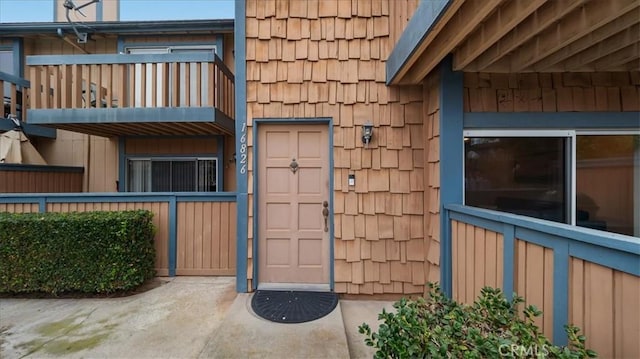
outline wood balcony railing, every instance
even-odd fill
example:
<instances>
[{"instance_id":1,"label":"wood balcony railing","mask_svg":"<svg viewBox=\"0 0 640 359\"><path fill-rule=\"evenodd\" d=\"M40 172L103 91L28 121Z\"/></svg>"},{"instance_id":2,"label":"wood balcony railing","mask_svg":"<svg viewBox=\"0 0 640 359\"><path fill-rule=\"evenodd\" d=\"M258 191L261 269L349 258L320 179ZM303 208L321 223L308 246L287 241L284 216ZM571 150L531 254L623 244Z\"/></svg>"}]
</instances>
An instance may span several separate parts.
<instances>
[{"instance_id":1,"label":"wood balcony railing","mask_svg":"<svg viewBox=\"0 0 640 359\"><path fill-rule=\"evenodd\" d=\"M2 99L3 109L0 118L7 118L11 115L16 117L18 119L25 119L24 113L25 109L22 105L28 101L26 101L27 95L27 91L30 86L29 81L0 71L0 99Z\"/></svg>"},{"instance_id":2,"label":"wood balcony railing","mask_svg":"<svg viewBox=\"0 0 640 359\"><path fill-rule=\"evenodd\" d=\"M28 56L27 61L27 69L31 86L28 109L154 108L163 107L214 107L231 119L235 118L234 76L218 56L210 53L174 54L118 54L96 55L48 55Z\"/></svg>"}]
</instances>

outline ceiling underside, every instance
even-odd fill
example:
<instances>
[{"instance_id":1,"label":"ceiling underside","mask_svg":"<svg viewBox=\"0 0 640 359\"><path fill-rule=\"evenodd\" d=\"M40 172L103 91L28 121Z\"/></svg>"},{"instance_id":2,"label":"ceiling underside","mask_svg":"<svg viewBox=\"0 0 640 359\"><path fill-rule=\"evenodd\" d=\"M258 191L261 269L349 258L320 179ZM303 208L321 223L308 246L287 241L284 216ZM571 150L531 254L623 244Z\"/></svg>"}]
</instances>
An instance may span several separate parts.
<instances>
[{"instance_id":1,"label":"ceiling underside","mask_svg":"<svg viewBox=\"0 0 640 359\"><path fill-rule=\"evenodd\" d=\"M115 123L103 124L97 123L75 124L53 124L44 126L81 133L105 137L132 136L179 136L223 134L228 133L214 123L196 122L167 122L154 124L142 123Z\"/></svg>"},{"instance_id":2,"label":"ceiling underside","mask_svg":"<svg viewBox=\"0 0 640 359\"><path fill-rule=\"evenodd\" d=\"M453 69L457 71L509 73L536 72L591 72L640 71L640 1L636 0L452 0L434 28L425 37L400 71L394 83L419 83L447 54L453 54Z\"/></svg>"}]
</instances>

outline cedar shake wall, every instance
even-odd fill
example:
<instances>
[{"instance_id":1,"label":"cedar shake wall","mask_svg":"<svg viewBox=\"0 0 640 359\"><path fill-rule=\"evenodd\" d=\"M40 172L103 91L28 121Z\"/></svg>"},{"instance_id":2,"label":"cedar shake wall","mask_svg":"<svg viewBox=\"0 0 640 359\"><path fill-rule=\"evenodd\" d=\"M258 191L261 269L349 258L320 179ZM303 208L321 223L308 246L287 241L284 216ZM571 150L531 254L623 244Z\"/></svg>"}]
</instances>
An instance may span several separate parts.
<instances>
[{"instance_id":1,"label":"cedar shake wall","mask_svg":"<svg viewBox=\"0 0 640 359\"><path fill-rule=\"evenodd\" d=\"M394 88L385 87L385 61L394 45L390 33L401 31L404 24L393 19L409 18L409 6L417 6L417 1L368 0L362 1L272 1L248 0L246 6L247 104L248 146L253 144L252 122L254 118L333 117L335 266L335 292L353 294L422 293L427 280L425 222L425 128L423 124L423 101L422 86ZM248 284L251 289L253 270L253 159L249 148ZM375 126L372 144L365 150L360 139L361 125L369 121ZM356 175L356 187L347 187L347 176L352 173Z\"/></svg>"},{"instance_id":2,"label":"cedar shake wall","mask_svg":"<svg viewBox=\"0 0 640 359\"><path fill-rule=\"evenodd\" d=\"M439 91L440 79L439 73L435 72L427 77L423 83L423 109L425 144L424 193L424 200L425 206L424 210L425 246L427 281L432 282L440 282L440 164L440 133L439 129L440 119L440 95Z\"/></svg>"},{"instance_id":3,"label":"cedar shake wall","mask_svg":"<svg viewBox=\"0 0 640 359\"><path fill-rule=\"evenodd\" d=\"M512 74L482 73L464 73L464 102L465 112L516 112L611 111L615 112L624 111L640 111L640 72L597 73L534 73Z\"/></svg>"}]
</instances>

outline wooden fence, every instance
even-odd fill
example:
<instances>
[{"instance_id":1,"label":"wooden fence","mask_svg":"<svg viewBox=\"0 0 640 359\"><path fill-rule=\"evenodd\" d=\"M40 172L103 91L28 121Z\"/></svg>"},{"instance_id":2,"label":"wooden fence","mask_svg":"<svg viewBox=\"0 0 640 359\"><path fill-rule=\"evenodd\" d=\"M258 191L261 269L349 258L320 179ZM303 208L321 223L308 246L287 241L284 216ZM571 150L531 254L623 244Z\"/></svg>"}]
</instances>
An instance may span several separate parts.
<instances>
[{"instance_id":1,"label":"wooden fence","mask_svg":"<svg viewBox=\"0 0 640 359\"><path fill-rule=\"evenodd\" d=\"M445 205L448 226L447 230L452 240L452 295L454 299L468 303L478 296L481 288L487 286L502 288L509 298L513 292L525 297L527 304L533 304L545 313L536 322L545 334L559 345L568 342L562 326L571 323L580 327L587 338L587 347L595 350L600 357L635 358L640 357L640 278L640 239L633 237L604 232L510 214L458 205Z\"/></svg>"},{"instance_id":2,"label":"wooden fence","mask_svg":"<svg viewBox=\"0 0 640 359\"><path fill-rule=\"evenodd\" d=\"M56 212L113 211L139 209L145 209L154 213L154 223L157 230L155 238L156 258L156 270L158 276L191 275L235 275L236 261L236 193L76 193L74 194L50 194L42 195L32 194L18 195L0 194L0 211L17 212Z\"/></svg>"},{"instance_id":3,"label":"wooden fence","mask_svg":"<svg viewBox=\"0 0 640 359\"><path fill-rule=\"evenodd\" d=\"M83 173L84 169L81 167L67 167L53 166L31 165L5 164L0 164L0 193L57 193L82 192L83 188Z\"/></svg>"}]
</instances>

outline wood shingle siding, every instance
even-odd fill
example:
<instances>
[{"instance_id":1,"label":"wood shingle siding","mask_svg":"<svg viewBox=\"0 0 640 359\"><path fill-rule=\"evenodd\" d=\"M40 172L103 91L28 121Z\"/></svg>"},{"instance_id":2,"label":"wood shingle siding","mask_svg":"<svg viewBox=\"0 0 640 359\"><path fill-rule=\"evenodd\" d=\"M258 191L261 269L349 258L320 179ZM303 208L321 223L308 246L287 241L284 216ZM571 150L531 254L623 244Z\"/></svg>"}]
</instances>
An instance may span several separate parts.
<instances>
[{"instance_id":1,"label":"wood shingle siding","mask_svg":"<svg viewBox=\"0 0 640 359\"><path fill-rule=\"evenodd\" d=\"M428 188L425 149L433 135L433 126L425 127L422 86L399 88L385 86L385 61L419 1L364 0L316 1L283 0L273 1L248 0L246 6L247 102L248 147L253 146L252 122L254 118L290 118L329 117L333 118L334 192L334 268L336 292L354 294L423 293L426 280L439 280L436 257L430 274L427 262L427 251L435 234L427 233L423 216L428 208L437 206L426 200L425 192ZM253 263L253 160L250 147L248 169L249 173L248 269L249 289L252 283ZM373 140L365 149L360 138L362 125L368 122L374 123ZM356 186L348 186L347 178L349 174L355 174ZM433 194L433 201L437 202L437 194Z\"/></svg>"},{"instance_id":2,"label":"wood shingle siding","mask_svg":"<svg viewBox=\"0 0 640 359\"><path fill-rule=\"evenodd\" d=\"M640 72L595 72L593 73L530 73L512 74L490 73L464 73L464 102L465 112L560 112L573 111L577 112L592 111L640 111Z\"/></svg>"}]
</instances>

